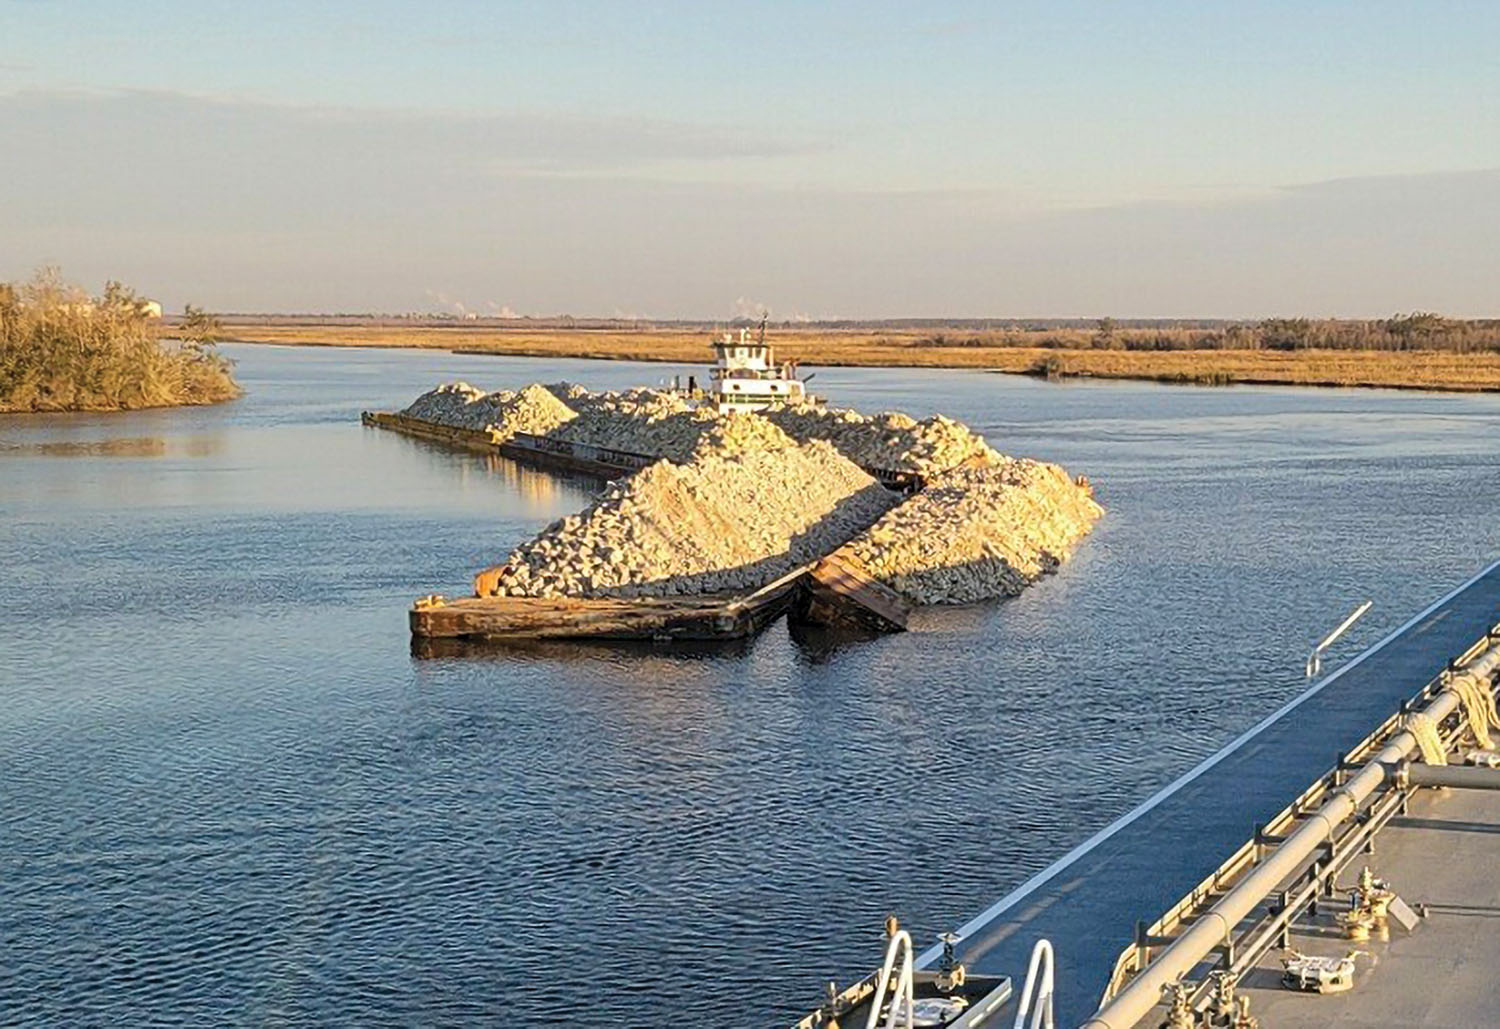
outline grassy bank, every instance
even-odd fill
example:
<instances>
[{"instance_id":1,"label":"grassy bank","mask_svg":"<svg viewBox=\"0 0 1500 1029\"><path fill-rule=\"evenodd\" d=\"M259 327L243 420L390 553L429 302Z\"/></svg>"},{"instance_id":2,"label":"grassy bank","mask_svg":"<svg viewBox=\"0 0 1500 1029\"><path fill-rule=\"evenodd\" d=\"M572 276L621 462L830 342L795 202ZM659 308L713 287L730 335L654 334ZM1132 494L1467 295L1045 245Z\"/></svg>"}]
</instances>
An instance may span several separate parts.
<instances>
[{"instance_id":1,"label":"grassy bank","mask_svg":"<svg viewBox=\"0 0 1500 1029\"><path fill-rule=\"evenodd\" d=\"M195 311L181 329L181 338L170 343L161 338L159 318L154 317L149 305L126 288L112 282L98 298L62 282L55 272L44 272L25 284L0 283L0 412L101 411L215 403L240 395L228 361L214 351L214 320Z\"/></svg>"},{"instance_id":2,"label":"grassy bank","mask_svg":"<svg viewBox=\"0 0 1500 1029\"><path fill-rule=\"evenodd\" d=\"M1376 387L1461 391L1500 391L1500 352L1485 350L1310 348L1286 349L1204 347L1175 349L1096 345L1098 332L1052 332L1043 340L1027 334L950 337L927 330L894 331L777 329L770 334L781 357L799 359L804 365L967 368L1057 377L1081 376L1205 384L1233 383ZM230 325L225 332L240 341L303 345L433 348L499 355L660 361L702 368L710 359L706 332L663 329L632 331L566 329L443 328L378 325L332 326Z\"/></svg>"}]
</instances>

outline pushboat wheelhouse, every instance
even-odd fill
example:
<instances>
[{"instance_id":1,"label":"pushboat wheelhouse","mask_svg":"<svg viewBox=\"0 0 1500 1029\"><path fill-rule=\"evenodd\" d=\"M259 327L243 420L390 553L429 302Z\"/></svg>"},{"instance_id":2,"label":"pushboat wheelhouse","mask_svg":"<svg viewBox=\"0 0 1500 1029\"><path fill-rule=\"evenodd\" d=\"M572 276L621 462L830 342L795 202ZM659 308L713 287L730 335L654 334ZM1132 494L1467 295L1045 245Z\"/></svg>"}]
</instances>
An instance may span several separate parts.
<instances>
[{"instance_id":1,"label":"pushboat wheelhouse","mask_svg":"<svg viewBox=\"0 0 1500 1029\"><path fill-rule=\"evenodd\" d=\"M758 339L752 340L747 330L741 329L737 341L731 332L711 344L715 352L716 363L711 373L712 382L710 396L720 410L754 411L779 403L802 400L805 396L804 382L795 376L795 362L776 363L772 346L764 341L764 324Z\"/></svg>"}]
</instances>

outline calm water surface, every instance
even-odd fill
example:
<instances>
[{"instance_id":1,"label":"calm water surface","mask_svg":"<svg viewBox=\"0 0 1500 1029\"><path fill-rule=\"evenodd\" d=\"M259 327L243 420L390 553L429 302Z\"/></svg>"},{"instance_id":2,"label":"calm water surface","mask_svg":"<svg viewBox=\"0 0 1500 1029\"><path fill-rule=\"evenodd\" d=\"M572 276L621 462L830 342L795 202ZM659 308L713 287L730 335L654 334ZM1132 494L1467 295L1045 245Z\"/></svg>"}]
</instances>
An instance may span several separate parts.
<instances>
[{"instance_id":1,"label":"calm water surface","mask_svg":"<svg viewBox=\"0 0 1500 1029\"><path fill-rule=\"evenodd\" d=\"M360 409L399 407L439 380L460 377L491 387L565 378L604 388L660 381L668 366L469 357L412 352L229 347L249 396L218 409L0 419L0 1024L374 1024L777 1025L816 1002L823 979L861 973L878 960L880 919L893 910L925 941L968 917L1297 692L1307 647L1365 596L1377 605L1332 659L1353 655L1500 552L1500 399L1407 393L1044 383L979 373L825 369L815 385L840 404L956 415L1007 451L1057 460L1093 480L1109 515L1064 571L1012 602L923 614L908 634L853 645L791 634L780 624L749 646L695 653L560 645L434 661L410 656L404 610L418 593L463 593L469 573L589 498L595 482L562 479L360 428Z\"/></svg>"}]
</instances>

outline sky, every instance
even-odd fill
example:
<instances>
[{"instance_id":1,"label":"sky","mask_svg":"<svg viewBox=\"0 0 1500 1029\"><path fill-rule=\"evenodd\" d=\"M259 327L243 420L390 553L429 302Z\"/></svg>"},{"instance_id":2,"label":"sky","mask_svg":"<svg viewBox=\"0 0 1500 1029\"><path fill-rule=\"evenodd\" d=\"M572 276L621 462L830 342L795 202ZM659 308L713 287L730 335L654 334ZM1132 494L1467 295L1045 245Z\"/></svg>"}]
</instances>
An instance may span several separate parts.
<instances>
[{"instance_id":1,"label":"sky","mask_svg":"<svg viewBox=\"0 0 1500 1029\"><path fill-rule=\"evenodd\" d=\"M93 290L114 277L176 309L188 301L219 311L400 312L719 318L768 310L774 318L1379 316L1420 309L1473 318L1500 314L1500 3L1086 1L925 3L382 2L0 0L0 279L20 279L46 263Z\"/></svg>"}]
</instances>

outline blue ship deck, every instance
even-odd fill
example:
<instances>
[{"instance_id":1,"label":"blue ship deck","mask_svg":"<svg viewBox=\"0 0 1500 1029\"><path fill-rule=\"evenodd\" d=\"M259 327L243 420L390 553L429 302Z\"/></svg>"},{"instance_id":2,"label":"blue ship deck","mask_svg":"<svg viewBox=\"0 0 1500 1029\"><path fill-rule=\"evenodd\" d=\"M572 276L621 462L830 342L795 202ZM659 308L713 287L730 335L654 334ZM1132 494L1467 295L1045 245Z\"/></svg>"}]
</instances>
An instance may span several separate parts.
<instances>
[{"instance_id":1,"label":"blue ship deck","mask_svg":"<svg viewBox=\"0 0 1500 1029\"><path fill-rule=\"evenodd\" d=\"M1268 822L1363 738L1500 621L1500 560L1369 649L1317 683L1197 767L978 915L960 930L959 959L975 971L1024 979L1031 947L1038 938L1050 938L1056 950L1057 1023L1075 1027L1094 1013L1119 954L1132 941L1137 920L1151 921L1204 880L1253 833L1255 824ZM929 950L922 963L934 962L937 953Z\"/></svg>"}]
</instances>

